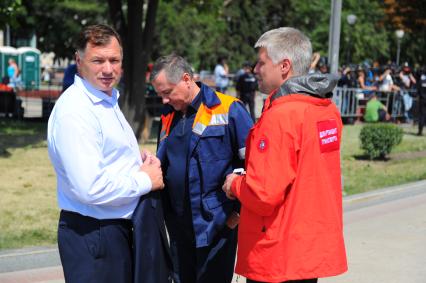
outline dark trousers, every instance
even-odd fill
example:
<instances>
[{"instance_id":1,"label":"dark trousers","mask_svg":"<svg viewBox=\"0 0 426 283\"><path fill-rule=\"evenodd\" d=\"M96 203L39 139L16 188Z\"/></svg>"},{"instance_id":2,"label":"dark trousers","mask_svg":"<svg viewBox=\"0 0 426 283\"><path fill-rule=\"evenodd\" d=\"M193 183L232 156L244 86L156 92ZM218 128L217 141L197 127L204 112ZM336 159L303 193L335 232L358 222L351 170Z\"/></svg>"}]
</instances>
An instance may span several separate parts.
<instances>
[{"instance_id":1,"label":"dark trousers","mask_svg":"<svg viewBox=\"0 0 426 283\"><path fill-rule=\"evenodd\" d=\"M304 279L302 280L293 280L282 282L283 283L317 283L318 281L318 279ZM256 281L248 279L247 279L246 283L266 283L264 282Z\"/></svg>"},{"instance_id":2,"label":"dark trousers","mask_svg":"<svg viewBox=\"0 0 426 283\"><path fill-rule=\"evenodd\" d=\"M230 283L232 280L235 260L237 241L237 229L232 230L226 227L220 231L211 244L206 247L196 248L193 235L190 229L180 229L172 224L168 225L170 236L170 245L173 262L176 283Z\"/></svg>"},{"instance_id":3,"label":"dark trousers","mask_svg":"<svg viewBox=\"0 0 426 283\"><path fill-rule=\"evenodd\" d=\"M58 230L58 241L59 251L64 273L66 283L132 283L132 228L131 221L122 219L100 220L94 218L83 216L73 212L61 211L60 216Z\"/></svg>"},{"instance_id":4,"label":"dark trousers","mask_svg":"<svg viewBox=\"0 0 426 283\"><path fill-rule=\"evenodd\" d=\"M426 103L424 102L419 102L419 106L418 121L418 134L421 135L423 134L423 128L426 123Z\"/></svg>"}]
</instances>

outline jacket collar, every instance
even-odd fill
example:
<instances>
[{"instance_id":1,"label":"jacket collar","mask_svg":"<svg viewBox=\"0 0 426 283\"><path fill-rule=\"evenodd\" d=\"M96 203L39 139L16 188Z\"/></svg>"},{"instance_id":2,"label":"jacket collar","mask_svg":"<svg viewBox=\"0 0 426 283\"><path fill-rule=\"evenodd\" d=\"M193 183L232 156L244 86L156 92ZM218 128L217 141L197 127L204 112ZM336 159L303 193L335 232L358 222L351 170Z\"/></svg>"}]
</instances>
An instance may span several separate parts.
<instances>
[{"instance_id":1,"label":"jacket collar","mask_svg":"<svg viewBox=\"0 0 426 283\"><path fill-rule=\"evenodd\" d=\"M211 108L215 106L220 104L220 101L215 91L206 85L200 82L197 82L197 85L201 88L200 93L202 96L202 103L208 107L209 108Z\"/></svg>"},{"instance_id":2,"label":"jacket collar","mask_svg":"<svg viewBox=\"0 0 426 283\"><path fill-rule=\"evenodd\" d=\"M271 95L270 100L271 103L276 99L282 96L293 94L301 94L314 97L321 99L327 99L331 98L333 94L332 92L336 85L337 85L338 77L334 75L328 74L311 74L307 75L291 77L281 85L281 86L275 93Z\"/></svg>"},{"instance_id":3,"label":"jacket collar","mask_svg":"<svg viewBox=\"0 0 426 283\"><path fill-rule=\"evenodd\" d=\"M209 87L206 85L200 82L196 82L196 84L200 87L200 91L199 95L201 95L202 103L209 108L211 108L221 103L220 100L214 90ZM169 105L166 105L163 110L161 114L166 115L174 111L173 107Z\"/></svg>"}]
</instances>

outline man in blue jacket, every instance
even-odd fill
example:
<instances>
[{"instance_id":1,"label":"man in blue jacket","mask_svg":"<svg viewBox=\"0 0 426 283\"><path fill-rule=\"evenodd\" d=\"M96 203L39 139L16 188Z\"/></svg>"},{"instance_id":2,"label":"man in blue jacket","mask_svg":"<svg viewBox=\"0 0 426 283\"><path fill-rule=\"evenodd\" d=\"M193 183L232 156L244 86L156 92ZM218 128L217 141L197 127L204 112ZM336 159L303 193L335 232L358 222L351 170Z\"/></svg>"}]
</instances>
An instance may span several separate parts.
<instances>
[{"instance_id":1,"label":"man in blue jacket","mask_svg":"<svg viewBox=\"0 0 426 283\"><path fill-rule=\"evenodd\" d=\"M176 283L203 283L216 282L226 283L232 280L237 238L236 226L239 220L239 203L227 199L221 188L227 174L238 168L243 167L245 155L245 139L252 125L252 119L239 100L215 91L203 84L194 82L191 66L180 56L172 55L157 59L150 77L155 90L167 106L162 117L162 124L158 142L157 156L161 160L165 182L164 205L166 223L170 237L170 243Z\"/></svg>"}]
</instances>

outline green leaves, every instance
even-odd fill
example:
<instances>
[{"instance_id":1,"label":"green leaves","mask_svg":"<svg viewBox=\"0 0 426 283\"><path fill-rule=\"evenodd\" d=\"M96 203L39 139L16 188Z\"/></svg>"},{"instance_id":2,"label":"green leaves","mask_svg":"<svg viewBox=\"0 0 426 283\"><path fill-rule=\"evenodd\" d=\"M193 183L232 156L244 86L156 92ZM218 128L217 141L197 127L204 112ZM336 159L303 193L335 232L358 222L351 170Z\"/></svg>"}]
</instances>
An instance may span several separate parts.
<instances>
[{"instance_id":1,"label":"green leaves","mask_svg":"<svg viewBox=\"0 0 426 283\"><path fill-rule=\"evenodd\" d=\"M17 22L15 16L22 11L23 7L22 6L21 0L2 0L0 3L0 29L4 28L7 24L11 25L12 27L16 26Z\"/></svg>"},{"instance_id":2,"label":"green leaves","mask_svg":"<svg viewBox=\"0 0 426 283\"><path fill-rule=\"evenodd\" d=\"M403 135L403 130L396 125L392 124L368 124L362 128L359 136L361 143L361 147L369 158L372 159L379 157L383 158L390 153L393 147L401 143Z\"/></svg>"}]
</instances>

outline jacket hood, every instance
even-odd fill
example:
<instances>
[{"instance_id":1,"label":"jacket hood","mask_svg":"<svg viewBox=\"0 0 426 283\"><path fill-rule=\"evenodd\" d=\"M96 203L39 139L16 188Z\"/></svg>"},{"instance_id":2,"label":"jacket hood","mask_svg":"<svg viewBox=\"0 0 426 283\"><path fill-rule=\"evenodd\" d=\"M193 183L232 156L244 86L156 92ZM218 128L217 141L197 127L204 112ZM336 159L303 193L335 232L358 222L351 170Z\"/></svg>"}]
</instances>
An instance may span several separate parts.
<instances>
[{"instance_id":1,"label":"jacket hood","mask_svg":"<svg viewBox=\"0 0 426 283\"><path fill-rule=\"evenodd\" d=\"M310 74L308 75L298 76L292 77L283 83L276 93L271 97L271 101L283 96L291 94L303 94L316 97L321 98L327 99L333 96L332 90L336 87L338 80L338 76L330 74Z\"/></svg>"}]
</instances>

